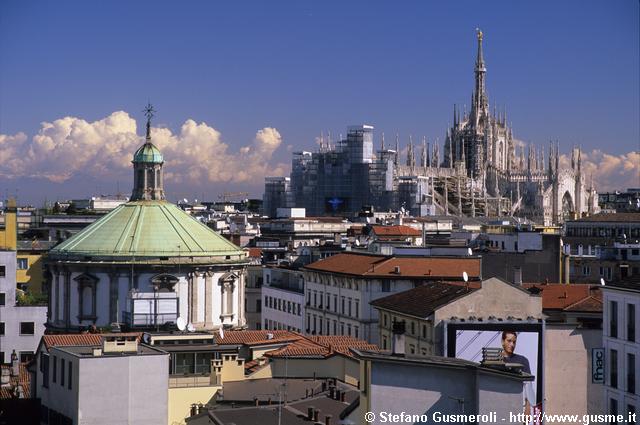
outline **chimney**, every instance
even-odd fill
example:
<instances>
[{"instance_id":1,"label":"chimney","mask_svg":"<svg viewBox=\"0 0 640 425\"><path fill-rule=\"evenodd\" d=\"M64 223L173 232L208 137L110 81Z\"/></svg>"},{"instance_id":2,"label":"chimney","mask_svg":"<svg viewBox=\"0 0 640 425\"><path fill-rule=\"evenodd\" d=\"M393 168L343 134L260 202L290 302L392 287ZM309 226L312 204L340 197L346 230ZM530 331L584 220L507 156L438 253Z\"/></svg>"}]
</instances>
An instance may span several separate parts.
<instances>
[{"instance_id":1,"label":"chimney","mask_svg":"<svg viewBox=\"0 0 640 425\"><path fill-rule=\"evenodd\" d=\"M394 321L392 325L392 355L401 357L405 356L405 321Z\"/></svg>"},{"instance_id":2,"label":"chimney","mask_svg":"<svg viewBox=\"0 0 640 425\"><path fill-rule=\"evenodd\" d=\"M396 274L400 274L401 272L400 266L395 266L394 269L394 273Z\"/></svg>"},{"instance_id":3,"label":"chimney","mask_svg":"<svg viewBox=\"0 0 640 425\"><path fill-rule=\"evenodd\" d=\"M307 411L307 420L311 421L312 419L313 421L314 411L314 407L312 406L308 406Z\"/></svg>"},{"instance_id":4,"label":"chimney","mask_svg":"<svg viewBox=\"0 0 640 425\"><path fill-rule=\"evenodd\" d=\"M12 352L11 357L11 377L18 377L19 375L19 362L18 357L14 349Z\"/></svg>"},{"instance_id":5,"label":"chimney","mask_svg":"<svg viewBox=\"0 0 640 425\"><path fill-rule=\"evenodd\" d=\"M325 415L325 420L324 424L327 425L331 425L331 421L332 415Z\"/></svg>"},{"instance_id":6,"label":"chimney","mask_svg":"<svg viewBox=\"0 0 640 425\"><path fill-rule=\"evenodd\" d=\"M522 286L522 268L518 266L517 266L515 267L514 268L514 284L520 286Z\"/></svg>"},{"instance_id":7,"label":"chimney","mask_svg":"<svg viewBox=\"0 0 640 425\"><path fill-rule=\"evenodd\" d=\"M318 422L320 410L318 409L313 409L313 420L314 422Z\"/></svg>"}]
</instances>

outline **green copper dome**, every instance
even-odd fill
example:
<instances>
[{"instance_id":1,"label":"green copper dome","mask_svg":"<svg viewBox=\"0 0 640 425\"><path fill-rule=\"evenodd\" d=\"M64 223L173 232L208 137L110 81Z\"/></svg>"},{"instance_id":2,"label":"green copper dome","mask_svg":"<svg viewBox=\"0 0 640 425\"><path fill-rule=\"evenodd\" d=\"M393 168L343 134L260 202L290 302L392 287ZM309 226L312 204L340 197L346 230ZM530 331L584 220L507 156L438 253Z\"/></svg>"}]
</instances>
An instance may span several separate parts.
<instances>
[{"instance_id":1,"label":"green copper dome","mask_svg":"<svg viewBox=\"0 0 640 425\"><path fill-rule=\"evenodd\" d=\"M156 262L156 260L179 261L185 263L234 263L246 261L245 254L241 249L171 203L164 201L134 201L123 204L50 251L48 256L53 259L66 260L115 261Z\"/></svg>"},{"instance_id":2,"label":"green copper dome","mask_svg":"<svg viewBox=\"0 0 640 425\"><path fill-rule=\"evenodd\" d=\"M151 143L148 141L140 147L134 154L133 158L133 162L159 163L163 163L164 162L162 154L156 146Z\"/></svg>"}]
</instances>

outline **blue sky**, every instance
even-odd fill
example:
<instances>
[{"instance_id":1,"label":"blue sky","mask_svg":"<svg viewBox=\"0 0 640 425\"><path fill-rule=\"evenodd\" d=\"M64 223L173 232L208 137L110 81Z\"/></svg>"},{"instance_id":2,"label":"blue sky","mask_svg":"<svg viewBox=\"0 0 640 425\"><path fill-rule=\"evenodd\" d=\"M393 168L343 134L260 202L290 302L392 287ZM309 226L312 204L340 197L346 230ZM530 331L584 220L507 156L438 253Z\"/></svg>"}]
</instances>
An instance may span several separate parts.
<instances>
[{"instance_id":1,"label":"blue sky","mask_svg":"<svg viewBox=\"0 0 640 425\"><path fill-rule=\"evenodd\" d=\"M218 132L228 154L253 144L258 130L276 128L281 140L267 155L272 167L262 171L283 171L293 149L313 149L320 130L333 132L334 138L351 124L370 123L389 140L398 132L404 145L411 134L414 138L443 139L455 103L468 105L473 85L476 27L483 29L489 100L506 107L517 139L546 145L550 139L558 139L566 152L574 142L586 150L601 149L614 156L638 150L640 135L639 1L632 0L606 1L455 2L309 1L272 2L64 1L58 2L5 0L0 5L0 135L12 136L24 132L27 144L42 128L41 123L72 116L92 124L122 110L138 121L137 134L142 135L142 108L149 99L158 111L155 123L177 135L187 120L203 123ZM43 198L37 191L47 190L50 197L89 196L95 191L114 192L116 181L129 191L129 174L111 175L83 170L55 183L33 173L4 173L12 177L0 183L0 191L18 191L33 203ZM174 199L200 193L209 198L224 190L243 189L259 196L262 184L259 173L243 179L207 177L200 188L176 178Z\"/></svg>"}]
</instances>

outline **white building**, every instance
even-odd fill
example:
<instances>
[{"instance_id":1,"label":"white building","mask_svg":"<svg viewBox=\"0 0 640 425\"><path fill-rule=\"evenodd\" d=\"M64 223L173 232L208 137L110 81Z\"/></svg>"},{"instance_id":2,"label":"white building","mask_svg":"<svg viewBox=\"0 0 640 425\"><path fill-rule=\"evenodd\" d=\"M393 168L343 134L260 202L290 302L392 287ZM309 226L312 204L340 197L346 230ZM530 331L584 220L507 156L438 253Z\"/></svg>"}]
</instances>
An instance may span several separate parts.
<instances>
[{"instance_id":1,"label":"white building","mask_svg":"<svg viewBox=\"0 0 640 425\"><path fill-rule=\"evenodd\" d=\"M302 333L304 328L305 305L304 290L304 274L300 270L274 266L263 268L263 280L264 284L262 288L263 301L262 318L263 329L282 330L289 330Z\"/></svg>"},{"instance_id":2,"label":"white building","mask_svg":"<svg viewBox=\"0 0 640 425\"><path fill-rule=\"evenodd\" d=\"M640 333L636 330L640 329L640 286L637 281L625 281L621 282L608 283L603 289L603 343L605 364L604 368L605 396L605 404L610 414L620 414L635 413L640 406L640 389L637 383L637 372L640 368Z\"/></svg>"},{"instance_id":3,"label":"white building","mask_svg":"<svg viewBox=\"0 0 640 425\"><path fill-rule=\"evenodd\" d=\"M0 251L0 363L8 363L12 352L15 351L21 362L28 361L33 357L40 339L44 332L47 313L47 306L19 306L16 302L16 268L17 264L16 251Z\"/></svg>"},{"instance_id":4,"label":"white building","mask_svg":"<svg viewBox=\"0 0 640 425\"><path fill-rule=\"evenodd\" d=\"M157 425L167 423L168 408L169 354L161 350L137 342L135 335L118 335L104 336L93 334L79 335L48 335L38 349L35 395L41 402L41 419L43 423L88 424L96 425L137 424Z\"/></svg>"},{"instance_id":5,"label":"white building","mask_svg":"<svg viewBox=\"0 0 640 425\"><path fill-rule=\"evenodd\" d=\"M304 267L305 315L305 332L310 334L327 335L347 335L366 340L371 343L379 345L378 313L369 303L376 299L413 288L426 282L444 280L461 282L465 271L470 280L479 280L481 276L481 259L477 257L393 257L377 255L349 253L341 253L308 265Z\"/></svg>"}]
</instances>

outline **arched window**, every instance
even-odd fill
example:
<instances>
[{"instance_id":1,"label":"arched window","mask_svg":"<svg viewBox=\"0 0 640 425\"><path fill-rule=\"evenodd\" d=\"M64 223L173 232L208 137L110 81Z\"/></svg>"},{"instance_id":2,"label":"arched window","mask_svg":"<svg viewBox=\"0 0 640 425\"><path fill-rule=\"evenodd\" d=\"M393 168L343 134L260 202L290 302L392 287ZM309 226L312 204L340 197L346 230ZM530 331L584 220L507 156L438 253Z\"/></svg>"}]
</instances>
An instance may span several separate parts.
<instances>
[{"instance_id":1,"label":"arched window","mask_svg":"<svg viewBox=\"0 0 640 425\"><path fill-rule=\"evenodd\" d=\"M97 318L96 313L96 297L98 278L92 275L84 273L74 278L77 283L79 305L78 308L78 321L90 320L95 323Z\"/></svg>"}]
</instances>

